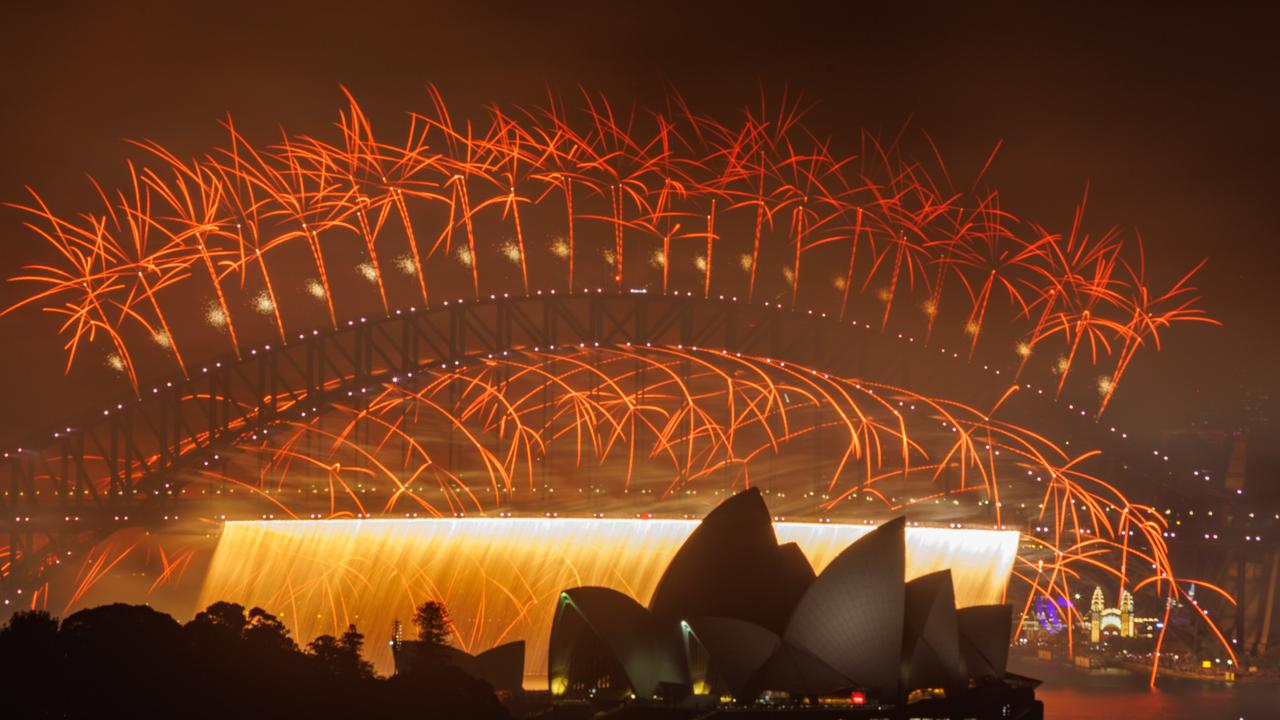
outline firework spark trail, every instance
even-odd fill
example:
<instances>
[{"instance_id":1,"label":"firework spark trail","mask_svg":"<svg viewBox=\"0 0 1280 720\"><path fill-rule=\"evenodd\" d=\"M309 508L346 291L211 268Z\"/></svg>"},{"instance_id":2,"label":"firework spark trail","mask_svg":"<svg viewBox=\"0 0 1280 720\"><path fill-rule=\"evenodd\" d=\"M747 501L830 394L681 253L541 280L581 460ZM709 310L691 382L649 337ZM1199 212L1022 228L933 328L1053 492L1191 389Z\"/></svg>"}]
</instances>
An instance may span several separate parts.
<instances>
[{"instance_id":1,"label":"firework spark trail","mask_svg":"<svg viewBox=\"0 0 1280 720\"><path fill-rule=\"evenodd\" d=\"M359 283L347 284L331 265L341 256L374 286L383 310L404 300L384 272L388 257L414 287L409 300L528 291L535 276L551 289L659 284L664 291L772 298L846 317L855 293L873 292L882 329L905 307L925 307L929 334L947 320L963 330L971 359L997 315L1012 329L1019 373L1033 357L1059 358L1058 393L1084 358L1102 370L1098 413L1104 412L1139 349L1161 349L1163 331L1176 324L1211 322L1190 283L1199 264L1163 292L1150 289L1141 239L1084 231L1082 200L1069 231L1057 234L1010 214L995 194L956 189L941 162L932 173L892 143L862 133L862 152L841 157L802 125L805 107L794 101L747 111L735 125L696 114L677 95L666 111L619 111L605 98L583 94L582 108L570 112L553 96L544 108L491 109L488 124L457 126L434 87L430 114L414 114L403 142L383 143L353 97L340 117L338 142L284 134L274 146L253 146L227 119L228 143L200 159L185 162L155 143L142 143L149 164L129 167L131 186L119 192L98 191L102 208L68 217L54 213L36 192L19 210L54 257L10 277L33 288L0 316L30 305L60 317L68 368L93 345L105 342L107 362L139 388L138 358L158 345L184 373L188 360L180 350L211 338L239 354L254 314L269 319L279 340L308 327L292 290L325 303L330 326L359 314ZM404 502L431 515L491 510L514 501L518 477L532 494L543 464L567 444L576 469L621 462L624 489L637 480L636 457L663 467L662 497L711 483L744 487L766 459L803 440L837 444L812 511L837 512L857 498L896 511L929 500L982 496L1000 518L1000 483L1014 466L1044 479L1036 512L1053 536L1033 538L1052 561L1018 566L1031 595L1062 593L1083 570L1107 572L1172 601L1181 595L1160 536L1164 519L1081 469L1089 455L1069 456L1044 437L965 406L862 380L833 378L763 360L657 348L647 352L539 353L434 374L412 390L388 385L367 405L331 408L326 419L290 421L270 442L241 443L240 452L261 458L264 469L251 481L211 472L194 481L209 488L235 484L286 514L296 511L264 485L323 470L329 516L364 515L372 503L364 488L379 487L382 513L396 512ZM470 469L465 473L414 427L430 418L449 429ZM208 325L178 320L191 299L208 295ZM167 554L163 576L181 575L185 555ZM89 587L100 577L105 549L85 571ZM843 270L836 285L815 267L832 262ZM607 277L581 257L606 257ZM926 425L955 436L940 446ZM959 475L959 487L938 486L950 472ZM300 449L311 440L328 449L318 454ZM1154 567L1145 579L1131 576L1135 567ZM921 486L907 495L893 481Z\"/></svg>"},{"instance_id":2,"label":"firework spark trail","mask_svg":"<svg viewBox=\"0 0 1280 720\"><path fill-rule=\"evenodd\" d=\"M713 495L775 480L751 478L766 469L770 457L805 451L807 440L821 432L827 443L819 469L828 475L782 510L829 517L864 514L866 502L891 515L914 509L921 518L952 501L987 505L1025 501L1016 521L1049 526L1025 534L1013 577L1026 614L1035 598L1065 595L1083 575L1110 577L1136 592L1151 592L1162 602L1187 600L1167 555L1165 519L1155 509L1129 501L1114 485L1086 471L1097 453L1072 454L1036 433L998 418L998 407L983 410L856 378L844 378L762 358L667 348L576 349L522 353L469 366L425 372L412 383L386 383L365 404L335 405L317 421L285 421L273 436L242 440L233 456L257 459L258 470L239 480L236 460L226 473L200 473L183 489L188 493L241 489L241 495L283 517L317 517L307 495L321 484L327 510L318 517L365 517L376 506L383 517L421 512L436 517L524 508L514 477L528 477L530 498L536 498L538 467L557 458L578 456L582 470L597 467L616 492L654 487L654 497L679 504L701 490ZM73 600L81 597L135 546L118 542L95 550L86 559ZM166 552L156 583L171 582L190 560L182 552ZM443 427L451 427L464 452L450 451ZM643 478L632 466L636 456L650 459ZM555 482L561 493L570 493L580 478ZM997 486L1013 481L1018 487L998 493ZM301 452L311 437L318 450Z\"/></svg>"},{"instance_id":3,"label":"firework spark trail","mask_svg":"<svg viewBox=\"0 0 1280 720\"><path fill-rule=\"evenodd\" d=\"M795 479L776 491L783 511L837 518L865 514L868 502L882 513L936 512L950 502L990 506L1022 500L1023 511L1010 510L1027 528L1013 577L1027 614L1035 598L1069 595L1072 582L1086 575L1110 577L1136 592L1150 592L1163 602L1188 600L1168 557L1165 519L1153 508L1131 502L1112 484L1086 470L1097 453L1071 454L1040 434L998 418L999 403L987 410L920 395L904 388L829 374L763 358L669 348L603 348L521 352L459 368L424 371L411 383L386 383L360 404L337 404L315 419L283 420L269 436L248 435L236 444L227 470L198 472L180 486L179 495L230 493L279 517L367 517L374 507L381 516L484 514L527 507L515 478L526 478L528 499L548 491L540 467L573 456L579 473L606 478L615 492L647 492L676 508L701 491L713 495L776 481L766 471L771 458L806 452L808 438L824 437L812 491L791 502L784 500ZM122 536L93 549L83 560L68 609L139 547L137 537ZM179 581L192 557L191 550L158 548L155 588ZM560 494L572 493L581 474L556 480ZM105 470L93 479L100 493L108 491L111 479ZM637 456L648 459L643 475L633 466ZM994 510L988 521L998 527L1005 523ZM1229 596L1197 579L1196 585Z\"/></svg>"},{"instance_id":4,"label":"firework spark trail","mask_svg":"<svg viewBox=\"0 0 1280 720\"><path fill-rule=\"evenodd\" d=\"M726 355L665 349L597 349L562 353L540 353L432 375L419 392L389 385L367 409L336 407L344 432L325 462L343 460L345 453L366 454L351 428L362 422L394 427L396 437L413 438L417 466L400 464L414 477L438 464L422 433L403 423L424 416L402 405L423 403L455 425L475 427L465 436L488 480L487 500L472 493L470 508L483 512L511 501L510 477L518 474L517 459L533 464L555 452L549 447L575 437L573 451L603 465L610 462L611 447L640 445L638 455L672 464L663 476L687 479L667 488L712 480L707 469L739 464L737 458L757 458L823 429L844 428L845 444L825 486L836 491L821 506L832 513L858 495L875 496L891 512L943 497L979 494L998 502L997 486L1005 474L1030 471L1046 479L1038 518L1056 518L1055 541L1034 539L1057 556L1051 567L1062 575L1033 586L1048 594L1084 567L1124 576L1135 567L1152 567L1155 579L1173 577L1160 534L1165 520L1151 508L1130 503L1114 486L1079 469L1092 455L1071 456L1045 438L961 404L922 397L902 388L836 377L758 359L732 357L731 364L754 371L755 379L736 377L722 369ZM386 474L392 481L386 512L397 511L394 500L402 495L424 502L422 493ZM901 490L875 493L876 488L903 478L921 487L906 498ZM646 368L645 404L636 403L637 362ZM941 424L955 437L940 444L921 428ZM963 475L958 487L938 487L944 467ZM540 384L555 383L554 408L542 406ZM851 475L844 471L846 459L868 463L868 470ZM539 418L548 412L573 406L584 408L578 412L553 414L550 427ZM716 417L734 416L732 440ZM452 409L443 404L457 385L463 386ZM1141 531L1143 547L1128 538L1131 528ZM681 362L694 362L694 371L675 372ZM806 414L820 409L827 418L819 422ZM741 465L742 481L748 483L749 463ZM1164 592L1178 594L1176 584L1163 583ZM726 409L734 403L749 410L733 412ZM302 432L323 432L307 424Z\"/></svg>"},{"instance_id":5,"label":"firework spark trail","mask_svg":"<svg viewBox=\"0 0 1280 720\"><path fill-rule=\"evenodd\" d=\"M70 217L57 216L34 194L28 225L56 252L54 263L30 266L10 279L39 286L4 312L31 305L63 316L69 367L88 345L105 336L137 387L138 328L150 339L160 336L179 370L186 366L179 348L199 339L192 323L170 328L183 292L202 281L212 288L232 351L243 345L229 274L239 275L248 306L257 291L242 282L251 266L261 278L279 339L296 328L287 325L286 270L310 256L333 326L347 315L349 289L336 280L327 261L355 242L384 310L394 302L383 268L388 256L415 279L417 299L426 301L433 281L447 294L463 288L435 270L453 252L455 231L466 239L456 252L471 276L469 294L529 290L533 270L551 259L568 261L568 275L550 284L576 287L578 245L608 237L609 284L642 283L659 271L662 287L756 297L760 292L784 294L795 308L839 302L843 317L853 292L877 288L883 328L906 293L928 308L928 335L952 305L973 356L996 300L1023 326L1016 332L1031 351L1057 340L1066 359L1057 383L1062 388L1083 351L1110 379L1099 402L1104 411L1139 348L1160 348L1162 328L1189 322L1210 322L1189 282L1199 265L1162 294L1148 289L1141 241L1128 241L1114 231L1091 235L1083 230L1083 201L1068 233L1058 235L1012 216L993 195L953 189L944 165L931 175L920 162L905 158L898 140L886 144L864 133L862 153L840 157L802 125L805 108L795 101L748 111L737 126L694 114L680 99L675 110L619 113L606 97L586 95L577 114L552 100L546 108L491 109L488 126L456 127L444 102L432 89L433 113L415 114L403 142L383 143L353 97L340 117L338 143L285 134L275 146L255 147L227 120L228 145L186 163L155 143L141 143L152 166L131 170L132 188L116 194L102 192L103 209ZM828 279L809 271L809 256L827 263L830 251L848 259L839 300L823 299ZM696 279L677 271L671 256L698 242L704 247ZM786 257L785 286L759 271ZM741 276L714 261L725 252L743 257ZM515 288L493 264L496 260L520 266ZM528 242L533 224L555 240L548 245ZM952 276L963 292L941 292ZM429 248L418 238L438 238Z\"/></svg>"},{"instance_id":6,"label":"firework spark trail","mask_svg":"<svg viewBox=\"0 0 1280 720\"><path fill-rule=\"evenodd\" d=\"M547 643L554 606L563 588L582 584L614 587L646 603L670 559L697 524L692 519L506 518L468 518L425 520L399 518L367 522L229 522L218 544L198 605L225 597L281 613L294 636L301 641L346 627L355 613L369 638L370 658L385 673L394 668L388 641L392 623L425 599L438 600L448 605L456 647L475 653L509 640L526 641L525 679L545 685ZM907 530L906 572L909 579L948 567L955 577L957 603L964 607L997 601L1007 581L1017 534L979 530L956 531L914 527ZM870 526L780 522L774 526L781 542L795 543L819 571L849 543L873 530Z\"/></svg>"}]
</instances>

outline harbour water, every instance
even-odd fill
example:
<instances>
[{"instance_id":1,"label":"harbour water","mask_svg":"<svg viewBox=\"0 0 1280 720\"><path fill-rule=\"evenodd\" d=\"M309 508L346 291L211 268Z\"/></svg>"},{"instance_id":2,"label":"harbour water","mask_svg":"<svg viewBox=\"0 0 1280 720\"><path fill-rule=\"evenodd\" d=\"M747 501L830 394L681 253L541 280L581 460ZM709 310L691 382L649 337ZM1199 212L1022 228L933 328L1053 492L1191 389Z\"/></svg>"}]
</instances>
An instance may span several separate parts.
<instances>
[{"instance_id":1,"label":"harbour water","mask_svg":"<svg viewBox=\"0 0 1280 720\"><path fill-rule=\"evenodd\" d=\"M1015 672L1043 680L1044 684L1037 689L1037 697L1044 702L1046 720L1258 720L1280 720L1280 685L1261 683L1232 683L1162 678L1154 690L1148 687L1146 676L1122 670L1092 673L1065 666L1013 657L1010 668Z\"/></svg>"}]
</instances>

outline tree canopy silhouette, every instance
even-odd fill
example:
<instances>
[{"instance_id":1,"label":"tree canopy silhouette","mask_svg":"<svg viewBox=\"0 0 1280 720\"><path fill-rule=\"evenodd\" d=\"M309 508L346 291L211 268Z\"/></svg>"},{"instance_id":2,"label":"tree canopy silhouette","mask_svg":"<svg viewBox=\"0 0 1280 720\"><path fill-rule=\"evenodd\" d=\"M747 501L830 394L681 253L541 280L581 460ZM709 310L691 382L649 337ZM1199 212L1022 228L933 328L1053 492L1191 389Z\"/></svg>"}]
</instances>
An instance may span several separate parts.
<instances>
[{"instance_id":1,"label":"tree canopy silhouette","mask_svg":"<svg viewBox=\"0 0 1280 720\"><path fill-rule=\"evenodd\" d=\"M361 654L364 642L364 637L353 624L338 638L328 635L319 636L309 643L307 651L324 667L332 674L341 677L371 678L374 674L373 665L364 659Z\"/></svg>"},{"instance_id":2,"label":"tree canopy silhouette","mask_svg":"<svg viewBox=\"0 0 1280 720\"><path fill-rule=\"evenodd\" d=\"M433 646L448 646L452 625L446 608L442 603L435 601L425 601L415 609L414 623L418 630L420 641Z\"/></svg>"},{"instance_id":3,"label":"tree canopy silhouette","mask_svg":"<svg viewBox=\"0 0 1280 720\"><path fill-rule=\"evenodd\" d=\"M353 624L340 637L321 635L301 650L282 621L264 609L217 601L184 625L150 607L113 604L79 611L60 621L41 611L16 613L0 630L0 658L7 669L0 677L4 717L25 718L180 717L197 719L307 717L312 719L343 718L474 718L478 720L505 720L510 717L486 683L469 677L453 666L441 665L389 678L378 678L362 655L364 637Z\"/></svg>"}]
</instances>

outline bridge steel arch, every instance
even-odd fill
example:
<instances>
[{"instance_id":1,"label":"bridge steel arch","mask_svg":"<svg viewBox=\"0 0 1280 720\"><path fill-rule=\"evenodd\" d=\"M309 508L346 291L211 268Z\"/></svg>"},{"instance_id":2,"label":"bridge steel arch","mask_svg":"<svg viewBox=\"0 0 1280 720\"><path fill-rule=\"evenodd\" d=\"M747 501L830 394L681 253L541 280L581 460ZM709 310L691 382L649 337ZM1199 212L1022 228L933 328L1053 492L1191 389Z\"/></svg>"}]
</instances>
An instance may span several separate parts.
<instances>
[{"instance_id":1,"label":"bridge steel arch","mask_svg":"<svg viewBox=\"0 0 1280 720\"><path fill-rule=\"evenodd\" d=\"M515 297L494 295L483 301L450 301L431 308L402 308L382 317L346 321L341 326L293 334L287 344L263 345L195 369L190 376L143 388L139 395L3 453L0 471L0 539L9 542L9 558L0 558L0 589L25 584L45 558L91 545L122 526L152 526L177 511L180 470L217 461L220 450L245 437L303 413L318 412L338 401L360 404L366 391L424 370L460 365L527 349L535 351L584 346L651 346L712 350L766 358L824 372L954 395L957 390L993 388L977 367L958 361L940 372L936 362L919 374L925 360L942 350L900 335L901 343L878 339L881 331L869 323L836 319L816 311L798 311L779 305L690 295L598 292L542 293ZM1215 561L1277 552L1274 537L1262 544L1219 543L1208 549ZM1207 549L1193 538L1170 540L1200 556Z\"/></svg>"},{"instance_id":2,"label":"bridge steel arch","mask_svg":"<svg viewBox=\"0 0 1280 720\"><path fill-rule=\"evenodd\" d=\"M145 387L134 397L2 454L0 473L0 536L8 540L11 555L33 558L41 535L55 546L82 547L85 535L103 535L125 524L144 526L176 512L180 470L218 462L220 449L302 413L319 412L337 401L361 404L367 391L425 369L454 366L518 351L585 346L661 346L720 351L776 360L847 377L861 377L951 396L966 388L991 389L990 377L979 377L979 368L957 360L953 372L932 361L926 374L916 370L940 350L905 336L898 342L881 341L879 329L866 322L839 320L816 310L797 311L779 304L742 302L735 298L599 291L571 293L540 292L525 296L494 295L485 301L449 301L430 308L405 307L378 318L353 319L335 327L292 334L288 343L263 345L194 369L190 376Z\"/></svg>"},{"instance_id":3,"label":"bridge steel arch","mask_svg":"<svg viewBox=\"0 0 1280 720\"><path fill-rule=\"evenodd\" d=\"M298 333L286 344L270 344L248 350L239 359L229 356L192 370L191 377L143 388L136 399L119 403L4 454L0 526L38 522L39 515L107 509L116 512L160 493L168 472L209 458L230 441L270 426L288 412L317 411L339 399L358 398L360 390L424 368L455 365L524 349L553 349L557 347L646 345L710 349L775 359L846 376L863 376L874 365L878 380L909 380L913 353L902 351L915 341L877 350L866 341L871 325L837 320L815 311L797 312L779 305L742 303L734 299L672 294L582 292L573 294L547 292L518 297L495 296L480 302L450 301L429 309L404 307L383 317L348 321L336 328Z\"/></svg>"},{"instance_id":4,"label":"bridge steel arch","mask_svg":"<svg viewBox=\"0 0 1280 720\"><path fill-rule=\"evenodd\" d=\"M879 380L909 382L913 356L925 350L911 338L891 345L868 342L873 326L767 303L748 304L735 298L599 291L571 293L541 292L523 296L494 295L483 301L448 301L431 308L403 307L383 317L352 319L334 327L292 334L287 344L266 344L192 369L190 377L172 379L141 389L137 397L120 402L3 453L0 470L0 536L9 542L10 556L33 560L55 548L76 549L123 526L148 525L176 512L179 471L218 462L220 450L275 423L343 401L361 403L365 391L428 368L455 366L517 351L589 346L661 346L715 350L767 358L849 376L862 376L874 365ZM0 586L24 572L0 572Z\"/></svg>"}]
</instances>

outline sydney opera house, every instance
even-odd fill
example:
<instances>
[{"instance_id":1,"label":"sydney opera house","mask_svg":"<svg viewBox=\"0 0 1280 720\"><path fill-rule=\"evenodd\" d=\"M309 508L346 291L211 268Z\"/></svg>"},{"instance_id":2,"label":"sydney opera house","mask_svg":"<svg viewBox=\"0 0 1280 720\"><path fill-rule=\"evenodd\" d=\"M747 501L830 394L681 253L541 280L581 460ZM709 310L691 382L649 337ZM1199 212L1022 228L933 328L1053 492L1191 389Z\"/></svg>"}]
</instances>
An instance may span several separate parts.
<instances>
[{"instance_id":1,"label":"sydney opera house","mask_svg":"<svg viewBox=\"0 0 1280 720\"><path fill-rule=\"evenodd\" d=\"M1004 589L990 580L1008 575L1012 557L1003 550L1015 533L987 532L985 537L968 532L912 527L901 517L852 537L816 572L806 551L795 541L779 542L779 536L796 535L787 522L775 525L761 493L754 487L728 498L692 529L665 564L645 604L627 589L583 583L561 589L555 596L544 622L521 626L533 635L473 654L454 647L437 647L448 662L506 694L522 689L548 690L553 700L583 709L633 704L661 714L666 708L736 708L736 712L827 709L848 714L854 705L871 714L909 709L912 717L1039 717L1033 681L1006 672L1014 610L985 591ZM390 642L397 672L405 672L424 656L421 641L403 640L397 631Z\"/></svg>"},{"instance_id":2,"label":"sydney opera house","mask_svg":"<svg viewBox=\"0 0 1280 720\"><path fill-rule=\"evenodd\" d=\"M731 497L703 520L671 560L646 607L624 592L602 587L573 587L560 593L550 637L548 675L551 694L563 698L616 699L736 703L827 703L892 706L921 701L973 707L995 696L1001 704L1018 697L1021 707L1011 718L1037 709L1028 680L1010 677L1006 669L1013 614L1009 604L987 604L958 608L951 570L944 569L907 580L907 529L904 517L891 521L853 542L817 574L796 543L778 543L764 498L754 488Z\"/></svg>"}]
</instances>

